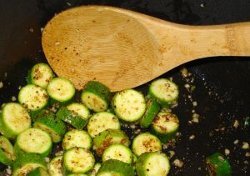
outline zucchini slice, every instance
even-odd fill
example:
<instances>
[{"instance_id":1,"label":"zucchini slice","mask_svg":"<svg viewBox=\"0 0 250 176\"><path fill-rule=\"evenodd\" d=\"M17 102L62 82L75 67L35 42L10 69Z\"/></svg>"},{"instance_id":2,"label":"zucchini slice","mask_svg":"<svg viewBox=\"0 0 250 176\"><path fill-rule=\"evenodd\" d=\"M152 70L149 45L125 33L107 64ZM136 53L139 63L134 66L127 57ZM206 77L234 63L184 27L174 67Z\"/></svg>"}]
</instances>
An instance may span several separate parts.
<instances>
[{"instance_id":1,"label":"zucchini slice","mask_svg":"<svg viewBox=\"0 0 250 176\"><path fill-rule=\"evenodd\" d=\"M165 154L157 152L152 152L148 153L145 153L140 156L139 157L136 163L136 169L138 176L167 176L169 172L170 168L170 165L168 157Z\"/></svg>"},{"instance_id":2,"label":"zucchini slice","mask_svg":"<svg viewBox=\"0 0 250 176\"><path fill-rule=\"evenodd\" d=\"M31 153L25 153L27 154L20 155L13 164L13 176L21 176L26 175L33 170L35 170L37 168L41 168L46 169L46 163L43 157L37 154Z\"/></svg>"},{"instance_id":3,"label":"zucchini slice","mask_svg":"<svg viewBox=\"0 0 250 176\"><path fill-rule=\"evenodd\" d=\"M2 163L6 165L10 165L14 161L16 157L15 156L14 149L12 145L8 139L3 136L0 136L0 163Z\"/></svg>"},{"instance_id":4,"label":"zucchini slice","mask_svg":"<svg viewBox=\"0 0 250 176\"><path fill-rule=\"evenodd\" d=\"M18 101L26 108L32 111L36 111L44 108L48 103L49 96L48 95L45 89L44 89L40 87L35 85L30 84L21 88L21 89L18 95Z\"/></svg>"},{"instance_id":5,"label":"zucchini slice","mask_svg":"<svg viewBox=\"0 0 250 176\"><path fill-rule=\"evenodd\" d=\"M173 138L178 130L179 126L179 121L178 117L174 114L164 109L160 111L155 118L152 124L152 128L155 135L156 134L163 143L165 143L169 140Z\"/></svg>"},{"instance_id":6,"label":"zucchini slice","mask_svg":"<svg viewBox=\"0 0 250 176\"><path fill-rule=\"evenodd\" d=\"M93 168L95 163L95 159L93 155L89 150L82 148L81 148L76 147L69 150L64 153L63 162L66 174L69 173L78 173L80 174L85 173L89 171Z\"/></svg>"},{"instance_id":7,"label":"zucchini slice","mask_svg":"<svg viewBox=\"0 0 250 176\"><path fill-rule=\"evenodd\" d=\"M217 152L211 155L206 158L207 167L209 172L209 176L230 176L232 175L232 171L231 166L229 162L222 154Z\"/></svg>"},{"instance_id":8,"label":"zucchini slice","mask_svg":"<svg viewBox=\"0 0 250 176\"><path fill-rule=\"evenodd\" d=\"M90 115L86 115L89 113L87 109L84 116L82 111L86 111L84 110L79 110L82 112L77 112L77 113L74 111L69 109L72 109L72 105L74 109L75 108L76 108L75 104L71 104L69 108L67 107L61 107L58 111L56 115L58 118L71 125L75 128L79 129L83 129L86 125L88 121L88 116Z\"/></svg>"},{"instance_id":9,"label":"zucchini slice","mask_svg":"<svg viewBox=\"0 0 250 176\"><path fill-rule=\"evenodd\" d=\"M121 144L112 144L114 145L110 145L104 152L102 156L102 161L104 162L110 159L120 160L121 161L129 164L132 163L133 157L132 151L127 147Z\"/></svg>"},{"instance_id":10,"label":"zucchini slice","mask_svg":"<svg viewBox=\"0 0 250 176\"><path fill-rule=\"evenodd\" d=\"M108 108L109 103L110 99L110 89L101 83L96 81L89 81L85 86L82 92L81 97L82 102L90 109L96 112L102 112L107 110Z\"/></svg>"},{"instance_id":11,"label":"zucchini slice","mask_svg":"<svg viewBox=\"0 0 250 176\"><path fill-rule=\"evenodd\" d=\"M35 65L34 65L28 75L28 83L30 84L34 84L43 88L46 88L49 82L53 79L54 75L52 70L49 66L48 64L44 63L39 63Z\"/></svg>"},{"instance_id":12,"label":"zucchini slice","mask_svg":"<svg viewBox=\"0 0 250 176\"><path fill-rule=\"evenodd\" d=\"M39 167L41 168L37 168L28 173L27 176L49 176L48 172L43 168Z\"/></svg>"},{"instance_id":13,"label":"zucchini slice","mask_svg":"<svg viewBox=\"0 0 250 176\"><path fill-rule=\"evenodd\" d=\"M19 134L25 130L31 127L31 119L28 112L27 112L25 108L23 108L20 104L16 103L6 103L2 110L2 113L0 113L0 131L5 137L10 138L14 138Z\"/></svg>"},{"instance_id":14,"label":"zucchini slice","mask_svg":"<svg viewBox=\"0 0 250 176\"><path fill-rule=\"evenodd\" d=\"M174 103L178 98L179 94L179 91L177 85L173 82L168 79L162 78L161 78L152 82L149 88L149 95L153 98L155 98L158 102L164 106L166 105L170 105Z\"/></svg>"},{"instance_id":15,"label":"zucchini slice","mask_svg":"<svg viewBox=\"0 0 250 176\"><path fill-rule=\"evenodd\" d=\"M89 176L85 174L68 174L70 175L66 175L69 176Z\"/></svg>"},{"instance_id":16,"label":"zucchini slice","mask_svg":"<svg viewBox=\"0 0 250 176\"><path fill-rule=\"evenodd\" d=\"M128 137L123 131L115 129L108 129L100 133L94 138L93 143L93 148L98 156L102 156L103 153L106 148L113 144L120 144L124 145L128 147L130 144L129 138Z\"/></svg>"},{"instance_id":17,"label":"zucchini slice","mask_svg":"<svg viewBox=\"0 0 250 176\"><path fill-rule=\"evenodd\" d=\"M69 131L65 134L62 144L62 146L64 150L68 150L75 147L79 147L87 149L90 149L92 145L92 140L90 136L86 131L82 130L75 130L77 129Z\"/></svg>"},{"instance_id":18,"label":"zucchini slice","mask_svg":"<svg viewBox=\"0 0 250 176\"><path fill-rule=\"evenodd\" d=\"M120 124L118 119L114 114L107 112L101 112L94 114L89 120L89 122L87 126L87 130L91 137L93 137L93 138L97 135L103 131L107 129L120 129Z\"/></svg>"},{"instance_id":19,"label":"zucchini slice","mask_svg":"<svg viewBox=\"0 0 250 176\"><path fill-rule=\"evenodd\" d=\"M23 153L21 152L30 153L34 153L39 154L42 156L46 156L50 154L52 147L52 142L51 138L48 133L45 132L40 129L36 128L30 128L21 133L17 138L15 146L17 153Z\"/></svg>"},{"instance_id":20,"label":"zucchini slice","mask_svg":"<svg viewBox=\"0 0 250 176\"><path fill-rule=\"evenodd\" d=\"M160 106L158 102L153 99L148 98L150 99L147 100L146 107L147 107L146 110L145 114L143 116L140 121L140 126L143 128L148 128L151 124L153 120L157 114L160 110Z\"/></svg>"},{"instance_id":21,"label":"zucchini slice","mask_svg":"<svg viewBox=\"0 0 250 176\"><path fill-rule=\"evenodd\" d=\"M56 118L54 114L51 112L47 112L49 113L44 113L44 116L37 119L35 123L34 122L34 127L37 128L38 128L46 132L50 135L53 142L57 143L61 141L63 137L63 136L66 132L66 126L63 121L62 121L58 118Z\"/></svg>"},{"instance_id":22,"label":"zucchini slice","mask_svg":"<svg viewBox=\"0 0 250 176\"><path fill-rule=\"evenodd\" d=\"M87 107L80 103L73 103L67 106L68 111L69 110L74 114L77 116L79 116L83 119L88 120L88 119L90 115L90 113Z\"/></svg>"},{"instance_id":23,"label":"zucchini slice","mask_svg":"<svg viewBox=\"0 0 250 176\"><path fill-rule=\"evenodd\" d=\"M135 90L131 89L127 89L129 90L124 90L120 92L116 93L112 101L112 105L115 112L118 117L123 120L127 122L134 122L140 119L143 115L146 109L146 105L144 95L139 92Z\"/></svg>"},{"instance_id":24,"label":"zucchini slice","mask_svg":"<svg viewBox=\"0 0 250 176\"><path fill-rule=\"evenodd\" d=\"M47 91L50 97L59 102L64 103L69 101L74 97L75 93L75 89L73 84L68 80L64 78L58 77L57 78L53 78L49 83L47 87Z\"/></svg>"},{"instance_id":25,"label":"zucchini slice","mask_svg":"<svg viewBox=\"0 0 250 176\"><path fill-rule=\"evenodd\" d=\"M58 156L54 158L53 158L48 165L48 169L50 176L64 176L63 171L63 156Z\"/></svg>"},{"instance_id":26,"label":"zucchini slice","mask_svg":"<svg viewBox=\"0 0 250 176\"><path fill-rule=\"evenodd\" d=\"M97 163L93 166L95 167L87 174L90 176L96 176L98 172L101 167L101 163Z\"/></svg>"},{"instance_id":27,"label":"zucchini slice","mask_svg":"<svg viewBox=\"0 0 250 176\"><path fill-rule=\"evenodd\" d=\"M111 159L102 163L102 165L97 174L97 176L133 176L135 175L133 167L131 165L118 160Z\"/></svg>"},{"instance_id":28,"label":"zucchini slice","mask_svg":"<svg viewBox=\"0 0 250 176\"><path fill-rule=\"evenodd\" d=\"M142 133L135 137L132 144L132 151L138 156L139 156L144 153L151 152L161 151L162 150L162 146L160 140L155 136L147 132L143 133Z\"/></svg>"}]
</instances>

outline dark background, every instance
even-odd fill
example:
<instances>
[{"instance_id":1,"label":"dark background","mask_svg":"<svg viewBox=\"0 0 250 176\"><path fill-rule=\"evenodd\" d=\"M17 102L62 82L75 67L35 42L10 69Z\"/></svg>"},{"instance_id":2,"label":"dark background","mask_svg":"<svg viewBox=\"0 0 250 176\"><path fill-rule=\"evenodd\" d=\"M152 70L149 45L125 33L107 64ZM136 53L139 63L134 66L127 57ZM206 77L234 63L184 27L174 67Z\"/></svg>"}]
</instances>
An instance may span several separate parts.
<instances>
[{"instance_id":1,"label":"dark background","mask_svg":"<svg viewBox=\"0 0 250 176\"><path fill-rule=\"evenodd\" d=\"M242 150L242 142L250 142L250 134L249 125L246 125L246 120L250 113L250 58L223 57L199 60L185 65L193 76L184 79L180 74L180 70L183 66L177 68L162 76L173 77L174 81L179 85L181 94L178 107L174 108L174 112L179 116L181 122L180 131L180 136L177 140L176 144L165 150L167 153L172 149L176 154L171 159L171 163L176 159L181 159L185 165L181 168L172 167L170 175L180 175L199 176L207 175L205 164L205 157L217 151L224 153L225 148L230 149L230 154L227 156L233 168L233 175L241 176L246 175L250 175L249 162L249 157L244 156L249 150ZM110 5L124 8L148 14L162 19L184 24L206 25L211 24L220 24L236 22L250 21L250 0L129 0L59 0L0 0L0 82L4 82L4 87L0 89L0 103L11 101L13 95L17 95L18 87L25 84L25 77L29 68L35 63L39 61L45 61L41 47L41 29L54 14L71 7L86 4L91 4ZM190 124L193 109L196 112L201 116L198 124ZM189 82L197 88L191 93L183 86ZM238 128L233 127L235 120L238 120L239 124ZM193 106L191 98L198 103L197 107ZM194 140L189 140L190 135L195 135ZM239 143L235 145L233 142L238 139ZM144 85L141 90L146 90Z\"/></svg>"}]
</instances>

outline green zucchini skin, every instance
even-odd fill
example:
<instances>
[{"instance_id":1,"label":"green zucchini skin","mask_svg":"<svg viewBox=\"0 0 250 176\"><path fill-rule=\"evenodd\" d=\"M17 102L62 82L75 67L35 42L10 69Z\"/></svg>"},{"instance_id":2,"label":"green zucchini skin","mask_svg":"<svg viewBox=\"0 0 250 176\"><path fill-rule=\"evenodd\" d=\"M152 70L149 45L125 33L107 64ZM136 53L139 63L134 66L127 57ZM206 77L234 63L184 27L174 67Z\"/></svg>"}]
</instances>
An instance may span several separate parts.
<instances>
[{"instance_id":1,"label":"green zucchini skin","mask_svg":"<svg viewBox=\"0 0 250 176\"><path fill-rule=\"evenodd\" d=\"M89 172L88 173L89 176L96 176L98 172L101 167L101 163L97 163L93 166L95 167Z\"/></svg>"},{"instance_id":2,"label":"green zucchini skin","mask_svg":"<svg viewBox=\"0 0 250 176\"><path fill-rule=\"evenodd\" d=\"M140 119L144 114L146 110L146 102L143 94L140 92L133 89L128 89L116 93L113 98L112 101L112 106L115 113L120 119L126 122L136 122L140 120Z\"/></svg>"},{"instance_id":3,"label":"green zucchini skin","mask_svg":"<svg viewBox=\"0 0 250 176\"><path fill-rule=\"evenodd\" d=\"M209 172L209 176L231 176L232 174L232 169L230 164L228 160L220 153L217 152L211 155L206 158L207 167Z\"/></svg>"},{"instance_id":4,"label":"green zucchini skin","mask_svg":"<svg viewBox=\"0 0 250 176\"><path fill-rule=\"evenodd\" d=\"M28 153L20 155L19 155L15 161L12 166L13 174L13 176L19 176L23 174L24 175L25 175L31 171L35 169L40 167L44 169L46 169L46 163L44 157L43 157L40 155L32 153Z\"/></svg>"},{"instance_id":5,"label":"green zucchini skin","mask_svg":"<svg viewBox=\"0 0 250 176\"><path fill-rule=\"evenodd\" d=\"M39 86L43 88L46 88L49 82L53 79L54 75L53 71L52 70L49 66L48 64L44 63L38 63L34 65L31 70L30 69L27 75L26 80L28 84L33 84Z\"/></svg>"},{"instance_id":6,"label":"green zucchini skin","mask_svg":"<svg viewBox=\"0 0 250 176\"><path fill-rule=\"evenodd\" d=\"M167 142L175 137L177 132L178 132L179 126L179 120L177 116L166 109L162 109L156 116L153 121L152 124L151 129L152 133L156 135L161 141L162 143L166 143Z\"/></svg>"},{"instance_id":7,"label":"green zucchini skin","mask_svg":"<svg viewBox=\"0 0 250 176\"><path fill-rule=\"evenodd\" d=\"M103 153L105 149L109 146L113 144L120 144L124 145L128 147L130 145L130 141L128 137L123 131L114 129L108 129L98 134L93 140L93 148L98 156L102 156Z\"/></svg>"},{"instance_id":8,"label":"green zucchini skin","mask_svg":"<svg viewBox=\"0 0 250 176\"><path fill-rule=\"evenodd\" d=\"M110 98L111 94L109 88L103 84L97 81L89 81L85 86L83 90L81 95L81 99L83 103L84 104L90 109L96 112L102 112L107 110L110 102ZM96 98L100 99L98 106L96 103L93 104L89 102L88 98L90 98L86 95L95 95L96 97ZM97 99L96 100L97 102Z\"/></svg>"},{"instance_id":9,"label":"green zucchini skin","mask_svg":"<svg viewBox=\"0 0 250 176\"><path fill-rule=\"evenodd\" d=\"M63 136L66 132L66 126L63 121L55 116L56 115L51 112L47 112L49 113L42 113L44 114L43 117L37 119L35 123L34 122L34 127L38 128L48 133L51 137L53 142L56 143L60 142L62 140Z\"/></svg>"},{"instance_id":10,"label":"green zucchini skin","mask_svg":"<svg viewBox=\"0 0 250 176\"><path fill-rule=\"evenodd\" d=\"M138 176L164 176L168 175L170 169L170 165L169 160L165 154L157 152L148 152L150 153L145 153L139 156L138 160L136 162L136 169Z\"/></svg>"},{"instance_id":11,"label":"green zucchini skin","mask_svg":"<svg viewBox=\"0 0 250 176\"><path fill-rule=\"evenodd\" d=\"M7 165L11 165L16 158L14 151L14 149L11 143L6 137L2 136L0 136L0 163Z\"/></svg>"},{"instance_id":12,"label":"green zucchini skin","mask_svg":"<svg viewBox=\"0 0 250 176\"><path fill-rule=\"evenodd\" d=\"M150 84L148 94L151 98L155 99L160 104L164 107L168 107L175 103L178 99L179 93L179 89L177 85L172 81L168 80L170 79L162 78L160 78L155 80Z\"/></svg>"},{"instance_id":13,"label":"green zucchini skin","mask_svg":"<svg viewBox=\"0 0 250 176\"><path fill-rule=\"evenodd\" d=\"M111 175L120 176L135 176L135 173L133 167L131 165L118 160L111 159L102 163L102 165L97 174L97 176L99 176L106 175L107 173Z\"/></svg>"},{"instance_id":14,"label":"green zucchini skin","mask_svg":"<svg viewBox=\"0 0 250 176\"><path fill-rule=\"evenodd\" d=\"M48 172L43 168L37 168L33 170L26 175L28 176L49 176Z\"/></svg>"},{"instance_id":15,"label":"green zucchini skin","mask_svg":"<svg viewBox=\"0 0 250 176\"><path fill-rule=\"evenodd\" d=\"M146 111L142 118L141 118L140 122L140 126L143 128L148 128L150 126L158 112L159 112L161 107L160 108L160 104L155 100L150 98L149 97L146 104L147 106Z\"/></svg>"},{"instance_id":16,"label":"green zucchini skin","mask_svg":"<svg viewBox=\"0 0 250 176\"><path fill-rule=\"evenodd\" d=\"M2 109L2 112L0 112L0 132L6 137L10 139L15 139L18 134L31 127L31 118L29 115L28 111L18 103L8 103L4 105ZM17 121L20 123L11 124L11 121Z\"/></svg>"},{"instance_id":17,"label":"green zucchini skin","mask_svg":"<svg viewBox=\"0 0 250 176\"><path fill-rule=\"evenodd\" d=\"M76 115L69 110L65 107L61 107L56 114L57 117L67 123L71 125L77 129L82 129L87 125L88 121L87 119L83 119L83 118L77 115Z\"/></svg>"}]
</instances>

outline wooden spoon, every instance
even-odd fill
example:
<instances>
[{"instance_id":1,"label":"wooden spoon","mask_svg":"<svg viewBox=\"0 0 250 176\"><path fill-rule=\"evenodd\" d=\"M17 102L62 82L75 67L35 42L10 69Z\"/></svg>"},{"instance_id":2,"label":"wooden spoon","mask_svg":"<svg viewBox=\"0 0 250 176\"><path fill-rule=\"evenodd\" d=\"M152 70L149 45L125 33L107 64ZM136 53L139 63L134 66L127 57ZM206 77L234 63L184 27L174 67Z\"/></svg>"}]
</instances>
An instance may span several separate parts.
<instances>
[{"instance_id":1,"label":"wooden spoon","mask_svg":"<svg viewBox=\"0 0 250 176\"><path fill-rule=\"evenodd\" d=\"M132 88L143 84L184 63L201 58L216 56L250 56L250 23L241 23L211 26L192 26L176 24L165 21L142 14L118 8L102 6L83 6L64 11L51 19L44 29L42 37L42 44L45 55L49 63L58 75L69 79L73 82L77 89L81 89L88 80L97 80L107 85L113 91L118 91L123 89Z\"/></svg>"}]
</instances>

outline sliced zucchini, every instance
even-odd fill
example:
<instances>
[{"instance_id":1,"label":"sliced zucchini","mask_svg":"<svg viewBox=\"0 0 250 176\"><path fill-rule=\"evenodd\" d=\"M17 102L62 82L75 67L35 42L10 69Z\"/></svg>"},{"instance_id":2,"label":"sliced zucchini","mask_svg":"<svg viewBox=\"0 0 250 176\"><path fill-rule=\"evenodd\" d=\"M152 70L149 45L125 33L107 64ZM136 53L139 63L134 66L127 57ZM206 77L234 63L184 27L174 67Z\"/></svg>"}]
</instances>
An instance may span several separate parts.
<instances>
[{"instance_id":1,"label":"sliced zucchini","mask_svg":"<svg viewBox=\"0 0 250 176\"><path fill-rule=\"evenodd\" d=\"M20 133L22 134L18 135L16 142L15 147L18 153L21 153L22 151L26 153L34 153L39 154L42 156L46 156L50 154L52 147L52 142L51 138L48 133L45 132L40 129L36 128L30 128Z\"/></svg>"},{"instance_id":2,"label":"sliced zucchini","mask_svg":"<svg viewBox=\"0 0 250 176\"><path fill-rule=\"evenodd\" d=\"M104 152L102 156L102 161L104 162L110 159L113 159L122 161L129 164L132 163L133 157L132 151L127 147L121 144L113 144L109 146Z\"/></svg>"},{"instance_id":3,"label":"sliced zucchini","mask_svg":"<svg viewBox=\"0 0 250 176\"><path fill-rule=\"evenodd\" d=\"M21 88L21 89L18 95L18 101L26 108L32 111L36 111L41 109L45 107L48 103L49 96L48 95L45 89L42 88L38 86L31 84L30 84Z\"/></svg>"},{"instance_id":4,"label":"sliced zucchini","mask_svg":"<svg viewBox=\"0 0 250 176\"><path fill-rule=\"evenodd\" d=\"M64 103L69 101L74 97L75 93L75 89L73 84L68 80L64 78L58 77L57 78L53 78L49 83L47 87L47 91L50 97L59 102Z\"/></svg>"},{"instance_id":5,"label":"sliced zucchini","mask_svg":"<svg viewBox=\"0 0 250 176\"><path fill-rule=\"evenodd\" d=\"M93 166L95 167L87 174L90 176L96 176L101 166L101 163L97 163Z\"/></svg>"},{"instance_id":6,"label":"sliced zucchini","mask_svg":"<svg viewBox=\"0 0 250 176\"><path fill-rule=\"evenodd\" d=\"M79 116L83 119L88 120L88 119L90 115L90 113L87 107L80 103L73 103L67 106L68 111L69 110L74 114L77 116Z\"/></svg>"},{"instance_id":7,"label":"sliced zucchini","mask_svg":"<svg viewBox=\"0 0 250 176\"><path fill-rule=\"evenodd\" d=\"M155 135L156 134L163 143L165 143L169 140L173 138L178 130L179 126L179 122L178 117L174 114L164 109L160 111L155 118L152 124L152 128Z\"/></svg>"},{"instance_id":8,"label":"sliced zucchini","mask_svg":"<svg viewBox=\"0 0 250 176\"><path fill-rule=\"evenodd\" d=\"M33 170L35 170L37 168L41 168L46 169L46 163L43 157L40 155L32 153L25 153L27 154L20 155L13 164L13 176L22 176L26 175Z\"/></svg>"},{"instance_id":9,"label":"sliced zucchini","mask_svg":"<svg viewBox=\"0 0 250 176\"><path fill-rule=\"evenodd\" d=\"M63 171L63 156L58 156L54 158L53 158L48 165L48 169L50 176L64 176Z\"/></svg>"},{"instance_id":10,"label":"sliced zucchini","mask_svg":"<svg viewBox=\"0 0 250 176\"><path fill-rule=\"evenodd\" d=\"M107 129L120 129L120 124L118 119L114 114L107 112L100 112L95 114L91 117L87 126L88 133L89 133L91 137L94 137L103 131Z\"/></svg>"},{"instance_id":11,"label":"sliced zucchini","mask_svg":"<svg viewBox=\"0 0 250 176\"><path fill-rule=\"evenodd\" d=\"M69 176L89 176L85 174L68 174L70 175L66 175Z\"/></svg>"},{"instance_id":12,"label":"sliced zucchini","mask_svg":"<svg viewBox=\"0 0 250 176\"><path fill-rule=\"evenodd\" d=\"M128 137L123 131L115 129L108 129L100 133L94 138L93 143L93 148L96 152L98 156L101 156L106 148L113 144L122 144L126 146L129 146L130 144L129 138Z\"/></svg>"},{"instance_id":13,"label":"sliced zucchini","mask_svg":"<svg viewBox=\"0 0 250 176\"><path fill-rule=\"evenodd\" d=\"M88 121L88 117L86 116L82 117L84 116L78 115L74 112L65 107L61 107L58 111L56 115L58 118L71 125L75 128L79 129L83 129L86 125Z\"/></svg>"},{"instance_id":14,"label":"sliced zucchini","mask_svg":"<svg viewBox=\"0 0 250 176\"><path fill-rule=\"evenodd\" d=\"M207 167L209 172L209 176L230 176L232 175L232 171L231 166L229 162L222 154L217 152L211 155L206 158Z\"/></svg>"},{"instance_id":15,"label":"sliced zucchini","mask_svg":"<svg viewBox=\"0 0 250 176\"><path fill-rule=\"evenodd\" d=\"M157 114L160 110L160 106L158 102L156 100L149 98L147 101L146 107L146 111L142 118L141 118L140 122L140 126L143 128L148 128L151 124L153 120Z\"/></svg>"},{"instance_id":16,"label":"sliced zucchini","mask_svg":"<svg viewBox=\"0 0 250 176\"><path fill-rule=\"evenodd\" d=\"M16 157L14 151L14 149L12 145L8 139L3 136L0 136L0 163L7 165L13 164L12 163L15 159Z\"/></svg>"},{"instance_id":17,"label":"sliced zucchini","mask_svg":"<svg viewBox=\"0 0 250 176\"><path fill-rule=\"evenodd\" d=\"M165 105L169 105L174 103L178 99L179 93L179 91L177 85L173 82L169 80L164 78L160 78L152 82L149 88L149 95L153 98L154 98L161 104L165 106Z\"/></svg>"},{"instance_id":18,"label":"sliced zucchini","mask_svg":"<svg viewBox=\"0 0 250 176\"><path fill-rule=\"evenodd\" d=\"M75 130L77 129L69 131L65 134L62 144L62 146L64 150L68 150L75 147L79 147L87 149L90 149L92 145L92 140L90 136L86 131L82 130Z\"/></svg>"},{"instance_id":19,"label":"sliced zucchini","mask_svg":"<svg viewBox=\"0 0 250 176\"><path fill-rule=\"evenodd\" d=\"M168 157L165 154L157 152L152 152L148 153L145 153L140 156L139 157L136 163L136 169L138 176L167 176L169 172L170 168L170 165Z\"/></svg>"},{"instance_id":20,"label":"sliced zucchini","mask_svg":"<svg viewBox=\"0 0 250 176\"><path fill-rule=\"evenodd\" d=\"M38 128L46 132L50 135L53 142L57 143L61 141L63 137L63 136L66 132L66 126L63 121L62 121L58 118L56 118L54 114L51 112L47 112L49 113L45 113L43 117L37 119L35 123L34 122L34 127L37 128Z\"/></svg>"},{"instance_id":21,"label":"sliced zucchini","mask_svg":"<svg viewBox=\"0 0 250 176\"><path fill-rule=\"evenodd\" d=\"M26 175L29 176L49 176L48 172L46 172L48 171L43 168L37 168L33 170Z\"/></svg>"},{"instance_id":22,"label":"sliced zucchini","mask_svg":"<svg viewBox=\"0 0 250 176\"><path fill-rule=\"evenodd\" d=\"M147 132L143 133L142 133L135 137L132 144L132 151L138 156L139 156L144 153L149 152L153 152L160 151L162 150L162 146L160 140L155 136Z\"/></svg>"},{"instance_id":23,"label":"sliced zucchini","mask_svg":"<svg viewBox=\"0 0 250 176\"><path fill-rule=\"evenodd\" d=\"M2 113L0 113L0 131L5 137L10 138L14 138L19 134L30 127L31 125L31 119L28 112L27 112L25 108L23 108L20 104L16 103L6 103L2 110Z\"/></svg>"},{"instance_id":24,"label":"sliced zucchini","mask_svg":"<svg viewBox=\"0 0 250 176\"><path fill-rule=\"evenodd\" d=\"M28 74L28 83L30 84L34 84L43 88L46 88L49 82L53 79L54 75L52 70L49 66L48 64L43 63L39 63L35 65L34 65L31 70Z\"/></svg>"},{"instance_id":25,"label":"sliced zucchini","mask_svg":"<svg viewBox=\"0 0 250 176\"><path fill-rule=\"evenodd\" d=\"M82 148L81 148L76 147L69 150L64 153L63 162L66 174L67 173L78 173L80 174L85 173L89 171L93 168L95 163L95 159L93 155L89 150Z\"/></svg>"},{"instance_id":26,"label":"sliced zucchini","mask_svg":"<svg viewBox=\"0 0 250 176\"><path fill-rule=\"evenodd\" d=\"M102 165L97 174L97 176L133 176L135 175L133 167L131 165L118 160L111 159L102 163Z\"/></svg>"},{"instance_id":27,"label":"sliced zucchini","mask_svg":"<svg viewBox=\"0 0 250 176\"><path fill-rule=\"evenodd\" d=\"M146 109L146 105L144 95L139 92L135 90L131 89L127 89L129 90L124 90L120 92L116 93L112 101L112 105L115 112L118 117L123 120L127 122L134 122L140 119L143 115Z\"/></svg>"},{"instance_id":28,"label":"sliced zucchini","mask_svg":"<svg viewBox=\"0 0 250 176\"><path fill-rule=\"evenodd\" d=\"M85 86L82 92L81 97L82 102L90 109L96 112L102 112L107 110L108 108L109 103L110 99L110 89L101 83L96 81L89 81Z\"/></svg>"}]
</instances>

